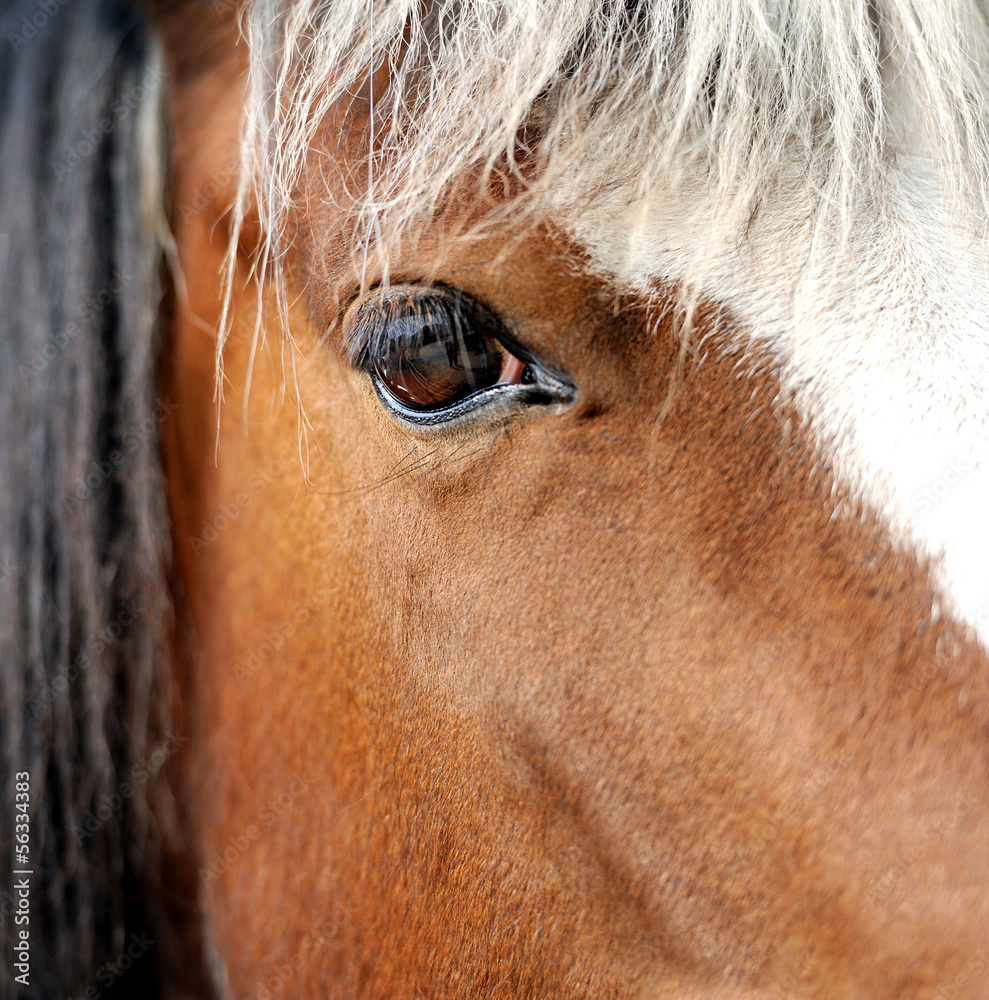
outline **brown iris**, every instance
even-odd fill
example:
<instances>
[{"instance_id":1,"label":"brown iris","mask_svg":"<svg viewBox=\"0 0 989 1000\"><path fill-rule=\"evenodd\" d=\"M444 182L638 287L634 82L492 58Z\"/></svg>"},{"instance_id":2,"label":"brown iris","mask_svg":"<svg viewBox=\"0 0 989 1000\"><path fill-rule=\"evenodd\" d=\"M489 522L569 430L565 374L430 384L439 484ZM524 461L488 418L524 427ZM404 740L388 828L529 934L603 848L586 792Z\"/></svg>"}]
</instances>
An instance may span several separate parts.
<instances>
[{"instance_id":1,"label":"brown iris","mask_svg":"<svg viewBox=\"0 0 989 1000\"><path fill-rule=\"evenodd\" d=\"M496 340L497 320L478 304L461 293L450 289L427 289L394 294L375 303L373 315L366 317L372 327L368 341L368 357L381 384L397 401L412 409L429 410L445 408L479 391L503 382L517 382L523 366Z\"/></svg>"}]
</instances>

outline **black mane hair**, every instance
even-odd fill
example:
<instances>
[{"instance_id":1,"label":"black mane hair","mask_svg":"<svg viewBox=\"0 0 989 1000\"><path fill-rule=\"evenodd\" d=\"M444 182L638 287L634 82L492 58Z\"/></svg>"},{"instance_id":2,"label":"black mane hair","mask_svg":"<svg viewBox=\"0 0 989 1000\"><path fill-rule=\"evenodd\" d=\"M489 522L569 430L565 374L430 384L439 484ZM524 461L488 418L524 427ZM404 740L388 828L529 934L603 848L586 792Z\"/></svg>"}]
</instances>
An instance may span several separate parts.
<instances>
[{"instance_id":1,"label":"black mane hair","mask_svg":"<svg viewBox=\"0 0 989 1000\"><path fill-rule=\"evenodd\" d=\"M0 677L0 996L158 998L163 948L157 886L163 838L151 818L146 794L163 762L182 742L168 727L167 655L169 536L159 453L159 422L169 417L169 401L156 398L155 373L162 280L161 226L165 169L161 101L163 75L157 46L142 14L116 0L9 0L0 4ZM18 898L14 891L15 774L30 774L30 987L17 985L13 963Z\"/></svg>"}]
</instances>

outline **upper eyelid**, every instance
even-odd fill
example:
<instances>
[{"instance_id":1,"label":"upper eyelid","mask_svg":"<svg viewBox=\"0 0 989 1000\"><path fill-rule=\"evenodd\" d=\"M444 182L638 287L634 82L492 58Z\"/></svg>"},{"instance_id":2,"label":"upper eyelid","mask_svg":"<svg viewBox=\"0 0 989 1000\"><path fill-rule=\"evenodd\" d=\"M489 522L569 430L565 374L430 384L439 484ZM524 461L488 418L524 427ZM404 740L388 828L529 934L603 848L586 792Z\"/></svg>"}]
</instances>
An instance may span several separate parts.
<instances>
[{"instance_id":1,"label":"upper eyelid","mask_svg":"<svg viewBox=\"0 0 989 1000\"><path fill-rule=\"evenodd\" d=\"M361 315L366 303L355 303L353 315L345 317L344 328L344 355L347 361L354 367L360 367L370 351L371 333L366 324L361 322Z\"/></svg>"},{"instance_id":2,"label":"upper eyelid","mask_svg":"<svg viewBox=\"0 0 989 1000\"><path fill-rule=\"evenodd\" d=\"M429 292L433 286L422 285L414 281L390 286L373 288L366 294L354 302L344 319L344 353L349 363L357 367L370 352L374 338L375 330L367 324L361 322L362 315L377 302L384 303L389 296L402 294L398 290L406 290L406 294L417 292ZM387 322L387 317L382 317L381 325L383 329Z\"/></svg>"},{"instance_id":3,"label":"upper eyelid","mask_svg":"<svg viewBox=\"0 0 989 1000\"><path fill-rule=\"evenodd\" d=\"M446 300L456 313L466 307L479 314L476 318L495 328L490 331L495 339L506 348L505 337L508 333L501 318L491 310L459 289L444 285L409 282L372 290L368 294L353 304L344 319L344 354L350 364L359 368L373 348L376 334L384 335L389 316L379 314L380 320L377 327L361 322L362 313L378 304L389 305L388 300L401 298L403 294L414 299L432 296Z\"/></svg>"}]
</instances>

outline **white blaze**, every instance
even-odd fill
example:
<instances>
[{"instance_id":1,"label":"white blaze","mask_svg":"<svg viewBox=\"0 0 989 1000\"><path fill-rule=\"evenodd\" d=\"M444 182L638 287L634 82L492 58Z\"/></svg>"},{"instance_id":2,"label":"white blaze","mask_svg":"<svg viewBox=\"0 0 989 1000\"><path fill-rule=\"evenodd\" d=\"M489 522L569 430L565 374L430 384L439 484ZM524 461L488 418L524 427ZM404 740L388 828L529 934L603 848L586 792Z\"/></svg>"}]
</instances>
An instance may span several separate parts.
<instances>
[{"instance_id":1,"label":"white blaze","mask_svg":"<svg viewBox=\"0 0 989 1000\"><path fill-rule=\"evenodd\" d=\"M838 251L810 254L809 207L799 196L762 211L745 241L725 239L705 263L701 296L728 308L750 338L770 348L779 359L783 386L812 427L823 454L833 461L837 479L886 522L899 542L935 559L935 580L947 609L976 626L983 643L989 647L989 243L971 221L953 217L942 200L936 170L929 157L901 156L890 180L883 222L852 229L850 265L837 266ZM602 270L644 291L657 279L678 283L696 263L695 246L719 246L712 233L716 226L701 198L680 192L675 199L625 207L619 197L584 214L570 228Z\"/></svg>"}]
</instances>

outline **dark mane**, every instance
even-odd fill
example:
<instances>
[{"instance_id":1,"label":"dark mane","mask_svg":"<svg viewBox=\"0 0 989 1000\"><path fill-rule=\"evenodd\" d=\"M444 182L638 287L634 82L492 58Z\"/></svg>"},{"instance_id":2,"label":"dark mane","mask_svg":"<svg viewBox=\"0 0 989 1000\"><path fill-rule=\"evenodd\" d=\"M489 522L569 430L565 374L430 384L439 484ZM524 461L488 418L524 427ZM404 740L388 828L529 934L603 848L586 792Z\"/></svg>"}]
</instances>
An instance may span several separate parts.
<instances>
[{"instance_id":1,"label":"dark mane","mask_svg":"<svg viewBox=\"0 0 989 1000\"><path fill-rule=\"evenodd\" d=\"M134 962L115 991L105 963L118 961L135 935L158 939L152 882L162 838L150 821L145 792L168 752L166 656L168 536L158 445L158 422L169 410L155 395L156 341L161 288L160 216L164 165L160 109L161 73L156 47L141 15L111 0L0 4L0 472L0 840L3 850L0 991L5 996L76 997L95 985L100 995L156 996L161 941ZM15 934L11 869L15 772L31 773L31 986L18 991L10 958Z\"/></svg>"}]
</instances>

